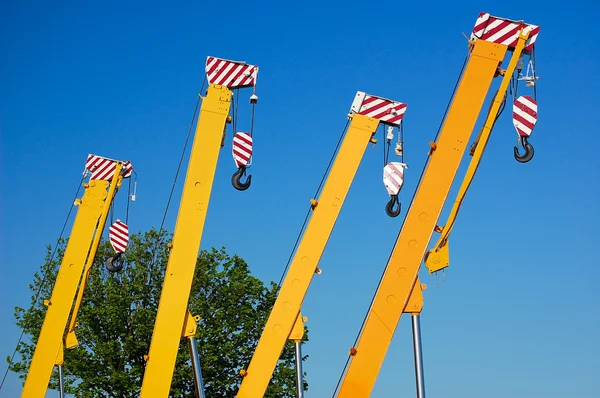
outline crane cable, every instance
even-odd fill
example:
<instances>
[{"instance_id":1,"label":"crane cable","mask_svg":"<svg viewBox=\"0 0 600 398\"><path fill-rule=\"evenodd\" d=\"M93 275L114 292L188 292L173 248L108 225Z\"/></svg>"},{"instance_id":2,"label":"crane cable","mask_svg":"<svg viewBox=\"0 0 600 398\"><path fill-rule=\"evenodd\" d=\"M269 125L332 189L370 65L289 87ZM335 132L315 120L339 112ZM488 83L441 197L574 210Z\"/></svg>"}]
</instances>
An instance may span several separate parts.
<instances>
[{"instance_id":1,"label":"crane cable","mask_svg":"<svg viewBox=\"0 0 600 398\"><path fill-rule=\"evenodd\" d=\"M65 221L61 230L59 237L52 253L48 262L50 265L53 261L61 241L71 215L72 211L75 206L75 202L79 194L82 185L85 178L85 172L78 185L78 188L75 195ZM25 331L22 327L21 332L7 368L0 383L0 391L3 386L8 373L10 368L10 364L14 362L13 361L23 337ZM50 271L47 271L43 276L38 289L35 294L33 302L34 304L38 301L39 297L49 275Z\"/></svg>"},{"instance_id":2,"label":"crane cable","mask_svg":"<svg viewBox=\"0 0 600 398\"><path fill-rule=\"evenodd\" d=\"M308 210L301 228L299 232L283 272L279 281L278 286L281 287L286 274L288 270L301 238L306 226L311 213L313 209L312 204ZM348 119L344 128L343 129L336 146L327 166L317 189L313 198L317 199L326 178L330 170L347 130L350 120Z\"/></svg>"},{"instance_id":3,"label":"crane cable","mask_svg":"<svg viewBox=\"0 0 600 398\"><path fill-rule=\"evenodd\" d=\"M448 102L442 119L438 128L433 142L436 142L438 138L447 116L451 105L461 80L472 50L470 48L466 55L458 77L453 89L451 96ZM409 208L405 214L398 234L396 240L399 238L404 223L412 205L430 159L430 156L428 156L417 181L417 185L411 198ZM336 385L332 398L336 396L343 378L348 368L352 356L348 355L346 362ZM370 303L369 308L364 318L361 326L354 342L353 347L357 345L359 339L362 332L375 299L375 294ZM378 283L378 288L380 286L394 250L392 249Z\"/></svg>"}]
</instances>

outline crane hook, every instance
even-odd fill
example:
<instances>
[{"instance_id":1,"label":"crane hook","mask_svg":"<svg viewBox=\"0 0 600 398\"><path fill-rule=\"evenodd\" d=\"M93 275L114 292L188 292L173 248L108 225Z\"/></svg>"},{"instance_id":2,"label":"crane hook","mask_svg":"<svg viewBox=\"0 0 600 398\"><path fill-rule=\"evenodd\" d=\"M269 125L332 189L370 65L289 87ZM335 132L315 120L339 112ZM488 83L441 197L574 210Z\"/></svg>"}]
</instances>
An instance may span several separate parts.
<instances>
[{"instance_id":1,"label":"crane hook","mask_svg":"<svg viewBox=\"0 0 600 398\"><path fill-rule=\"evenodd\" d=\"M238 190L243 191L249 188L251 183L251 179L252 177L250 174L247 178L246 182L241 182L241 178L246 174L246 166L244 165L239 167L237 171L233 174L232 179L232 184L234 188Z\"/></svg>"},{"instance_id":2,"label":"crane hook","mask_svg":"<svg viewBox=\"0 0 600 398\"><path fill-rule=\"evenodd\" d=\"M118 272L122 270L124 264L124 260L125 259L121 258L123 253L119 252L114 256L109 257L106 261L106 268L111 272Z\"/></svg>"},{"instance_id":3,"label":"crane hook","mask_svg":"<svg viewBox=\"0 0 600 398\"><path fill-rule=\"evenodd\" d=\"M528 141L526 136L520 136L518 141L525 150L525 153L522 155L519 154L519 150L518 146L514 146L514 156L517 161L521 163L525 163L530 161L534 155L534 148Z\"/></svg>"},{"instance_id":4,"label":"crane hook","mask_svg":"<svg viewBox=\"0 0 600 398\"><path fill-rule=\"evenodd\" d=\"M390 200L387 204L385 210L387 215L391 217L396 217L400 214L401 210L401 205L398 199L398 195L391 195L391 199ZM394 207L396 204L398 208L394 209Z\"/></svg>"}]
</instances>

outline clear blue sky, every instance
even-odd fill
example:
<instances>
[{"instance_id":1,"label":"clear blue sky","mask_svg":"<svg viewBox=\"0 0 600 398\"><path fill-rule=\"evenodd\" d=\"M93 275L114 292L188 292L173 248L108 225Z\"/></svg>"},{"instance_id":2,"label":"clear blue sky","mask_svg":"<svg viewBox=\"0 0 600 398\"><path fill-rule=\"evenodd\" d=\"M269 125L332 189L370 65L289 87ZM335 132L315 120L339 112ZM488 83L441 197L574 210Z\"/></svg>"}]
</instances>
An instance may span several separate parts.
<instances>
[{"instance_id":1,"label":"clear blue sky","mask_svg":"<svg viewBox=\"0 0 600 398\"><path fill-rule=\"evenodd\" d=\"M260 66L252 188L240 194L230 186L230 176L235 170L228 143L218 166L202 247L222 246L248 260L253 274L265 281L278 281L309 204L337 140L357 89L410 104L405 119L407 181L401 195L405 210L468 48L462 32L469 33L480 11L541 25L537 54L539 122L531 138L537 152L533 161L521 166L511 156L516 134L508 111L499 120L451 238L451 265L444 284L423 273L423 282L428 284L422 321L427 394L432 397L567 397L590 398L600 396L597 377L600 372L600 302L596 232L600 223L598 104L600 49L596 28L599 6L592 1L514 3L482 0L449 3L366 2L214 2L162 3L5 1L1 7L1 179L1 240L3 275L0 279L0 357L11 355L19 334L12 318L14 305L28 306L32 276L43 261L46 245L55 241L68 211L88 153L131 160L139 176L137 198L130 211L130 229L135 232L159 226L203 76L207 55L246 61ZM302 310L309 317L310 341L305 347L310 398L330 397L396 238L403 217L389 219L382 210L388 198L381 180L381 146L367 150L320 265L324 272L314 279ZM410 321L402 318L373 393L373 397L415 396ZM11 373L0 397L18 397L21 382ZM179 183L166 226L173 229L181 187ZM124 214L126 196L122 191L115 205ZM248 127L247 113L239 128Z\"/></svg>"}]
</instances>

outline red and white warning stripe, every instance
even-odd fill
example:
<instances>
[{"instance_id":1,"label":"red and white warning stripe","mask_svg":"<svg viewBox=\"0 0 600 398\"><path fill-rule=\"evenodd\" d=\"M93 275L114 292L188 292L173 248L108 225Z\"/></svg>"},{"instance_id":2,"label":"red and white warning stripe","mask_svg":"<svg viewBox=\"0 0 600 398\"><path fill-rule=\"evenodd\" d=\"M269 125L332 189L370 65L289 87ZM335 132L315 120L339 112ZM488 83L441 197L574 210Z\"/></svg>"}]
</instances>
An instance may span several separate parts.
<instances>
[{"instance_id":1,"label":"red and white warning stripe","mask_svg":"<svg viewBox=\"0 0 600 398\"><path fill-rule=\"evenodd\" d=\"M399 162L389 162L384 168L384 176L383 181L386 189L389 195L397 195L402 187L404 180L404 169L408 167L406 164Z\"/></svg>"},{"instance_id":2,"label":"red and white warning stripe","mask_svg":"<svg viewBox=\"0 0 600 398\"><path fill-rule=\"evenodd\" d=\"M513 106L513 123L519 135L527 137L530 136L534 127L537 122L537 103L531 96L520 96L515 102Z\"/></svg>"},{"instance_id":3,"label":"red and white warning stripe","mask_svg":"<svg viewBox=\"0 0 600 398\"><path fill-rule=\"evenodd\" d=\"M383 123L393 125L399 125L403 117L407 107L407 104L394 101L380 97L370 95L359 91L356 95L351 107L351 112L353 112L373 118L379 119Z\"/></svg>"},{"instance_id":4,"label":"red and white warning stripe","mask_svg":"<svg viewBox=\"0 0 600 398\"><path fill-rule=\"evenodd\" d=\"M128 226L124 223L118 220L110 226L109 233L109 239L112 246L116 253L121 253L125 252L126 248L129 238L128 230Z\"/></svg>"},{"instance_id":5,"label":"red and white warning stripe","mask_svg":"<svg viewBox=\"0 0 600 398\"><path fill-rule=\"evenodd\" d=\"M252 154L252 145L253 141L251 136L247 133L243 132L237 132L234 136L233 141L233 145L232 152L235 163L238 168L241 166L246 166L249 162L251 158Z\"/></svg>"},{"instance_id":6,"label":"red and white warning stripe","mask_svg":"<svg viewBox=\"0 0 600 398\"><path fill-rule=\"evenodd\" d=\"M89 154L87 159L85 169L91 172L91 180L102 180L111 181L114 175L116 168L117 160L115 160L91 154ZM133 171L133 168L130 161L125 161L121 173L124 179L130 177Z\"/></svg>"},{"instance_id":7,"label":"red and white warning stripe","mask_svg":"<svg viewBox=\"0 0 600 398\"><path fill-rule=\"evenodd\" d=\"M258 66L247 64L243 62L233 61L218 58L209 56L207 59L205 71L206 71L207 79L210 84L216 84L225 86L231 88L231 89L236 88L248 87L256 85Z\"/></svg>"},{"instance_id":8,"label":"red and white warning stripe","mask_svg":"<svg viewBox=\"0 0 600 398\"><path fill-rule=\"evenodd\" d=\"M525 51L531 51L539 33L540 27L535 25L527 24L521 21L515 21L503 18L492 16L488 13L481 12L477 20L474 28L472 32L471 39L480 39L491 42L506 45L510 47L515 47L518 40L520 30L530 31L530 35L525 45Z\"/></svg>"}]
</instances>

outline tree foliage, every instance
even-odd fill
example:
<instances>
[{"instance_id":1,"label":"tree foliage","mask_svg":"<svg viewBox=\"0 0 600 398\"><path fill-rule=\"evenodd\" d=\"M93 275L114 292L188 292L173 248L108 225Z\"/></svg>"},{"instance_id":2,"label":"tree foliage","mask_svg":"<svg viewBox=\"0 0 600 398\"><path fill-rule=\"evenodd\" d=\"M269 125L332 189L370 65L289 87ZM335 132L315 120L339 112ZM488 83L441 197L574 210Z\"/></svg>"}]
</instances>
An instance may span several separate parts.
<instances>
[{"instance_id":1,"label":"tree foliage","mask_svg":"<svg viewBox=\"0 0 600 398\"><path fill-rule=\"evenodd\" d=\"M66 392L83 398L112 397L136 397L139 393L145 365L144 356L148 353L168 257L167 234L153 230L131 236L126 256L126 264L122 271L112 274L104 268L104 260L115 253L107 242L103 243L98 251L77 319L79 325L76 330L79 346L65 352L65 364L64 368ZM210 397L234 397L241 381L239 370L247 367L277 293L277 285L273 282L267 287L258 279L251 276L246 262L241 258L213 248L210 252L203 250L198 257L191 293L189 307L192 314L200 316L197 337L206 395ZM44 299L49 299L67 241L61 241L55 259L51 261L49 246L46 262L36 274L30 288L33 293L29 309L15 307L16 322L30 340L20 342L17 349L21 359L9 363L10 369L25 379L45 315ZM287 343L267 392L266 397L293 397L296 393L293 343ZM193 374L187 342L181 339L171 390L171 397L189 397L194 395ZM57 389L56 369L49 388Z\"/></svg>"}]
</instances>

